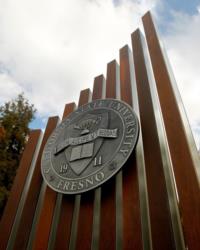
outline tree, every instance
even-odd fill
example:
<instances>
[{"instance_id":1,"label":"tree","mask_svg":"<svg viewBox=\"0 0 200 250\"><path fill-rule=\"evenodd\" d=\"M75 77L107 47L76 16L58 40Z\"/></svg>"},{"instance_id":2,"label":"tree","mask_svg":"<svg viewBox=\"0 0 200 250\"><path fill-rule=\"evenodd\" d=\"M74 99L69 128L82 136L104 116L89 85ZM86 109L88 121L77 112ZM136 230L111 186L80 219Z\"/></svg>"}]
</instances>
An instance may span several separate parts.
<instances>
[{"instance_id":1,"label":"tree","mask_svg":"<svg viewBox=\"0 0 200 250\"><path fill-rule=\"evenodd\" d=\"M0 216L2 212L7 200L16 172L17 168L18 168L22 153L26 144L30 130L28 126L33 119L36 111L33 104L29 104L28 100L25 98L23 93L18 95L16 99L10 101L5 103L4 105L0 106Z\"/></svg>"}]
</instances>

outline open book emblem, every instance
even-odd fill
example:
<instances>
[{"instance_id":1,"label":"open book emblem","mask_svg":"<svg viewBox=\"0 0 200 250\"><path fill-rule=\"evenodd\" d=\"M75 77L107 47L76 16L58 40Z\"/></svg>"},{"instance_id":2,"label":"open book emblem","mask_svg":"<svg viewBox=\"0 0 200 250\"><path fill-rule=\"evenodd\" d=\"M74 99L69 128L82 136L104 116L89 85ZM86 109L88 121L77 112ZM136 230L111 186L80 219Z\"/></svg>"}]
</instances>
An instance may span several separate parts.
<instances>
[{"instance_id":1,"label":"open book emblem","mask_svg":"<svg viewBox=\"0 0 200 250\"><path fill-rule=\"evenodd\" d=\"M75 136L67 138L56 146L55 151L55 155L64 150L69 165L75 174L79 175L86 169L88 165L93 159L99 150L103 143L104 138L117 138L117 129L108 129L109 123L109 112L98 114L88 114L74 125L73 126L73 134Z\"/></svg>"},{"instance_id":2,"label":"open book emblem","mask_svg":"<svg viewBox=\"0 0 200 250\"><path fill-rule=\"evenodd\" d=\"M101 185L118 172L126 162L136 145L139 133L139 125L137 117L131 107L127 104L121 101L114 99L97 99L78 108L62 121L50 136L44 148L41 163L41 169L43 177L46 182L53 190L67 194L76 194L85 192Z\"/></svg>"}]
</instances>

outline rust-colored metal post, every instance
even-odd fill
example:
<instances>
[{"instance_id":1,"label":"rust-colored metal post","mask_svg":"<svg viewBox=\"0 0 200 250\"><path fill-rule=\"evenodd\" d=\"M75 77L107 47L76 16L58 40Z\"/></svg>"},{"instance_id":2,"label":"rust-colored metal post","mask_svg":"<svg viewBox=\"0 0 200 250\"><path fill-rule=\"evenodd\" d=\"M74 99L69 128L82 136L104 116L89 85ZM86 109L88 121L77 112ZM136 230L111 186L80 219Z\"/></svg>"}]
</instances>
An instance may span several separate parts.
<instances>
[{"instance_id":1,"label":"rust-colored metal post","mask_svg":"<svg viewBox=\"0 0 200 250\"><path fill-rule=\"evenodd\" d=\"M2 249L6 249L11 232L12 228L15 218L20 201L23 191L27 178L31 165L32 164L37 153L37 149L39 146L39 140L41 136L41 130L32 130L29 136L29 139L24 151L23 154L17 173L11 192L11 193L5 208L4 213L1 219L0 228L0 248Z\"/></svg>"},{"instance_id":2,"label":"rust-colored metal post","mask_svg":"<svg viewBox=\"0 0 200 250\"><path fill-rule=\"evenodd\" d=\"M165 126L173 166L179 198L179 204L185 236L186 245L187 245L189 249L200 249L200 193L200 188L196 170L199 166L200 162L196 147L192 145L191 131L187 123L186 115L183 111L182 105L176 85L171 78L169 70L161 48L154 24L150 12L147 12L143 18L143 22L153 70L157 88L161 108Z\"/></svg>"}]
</instances>

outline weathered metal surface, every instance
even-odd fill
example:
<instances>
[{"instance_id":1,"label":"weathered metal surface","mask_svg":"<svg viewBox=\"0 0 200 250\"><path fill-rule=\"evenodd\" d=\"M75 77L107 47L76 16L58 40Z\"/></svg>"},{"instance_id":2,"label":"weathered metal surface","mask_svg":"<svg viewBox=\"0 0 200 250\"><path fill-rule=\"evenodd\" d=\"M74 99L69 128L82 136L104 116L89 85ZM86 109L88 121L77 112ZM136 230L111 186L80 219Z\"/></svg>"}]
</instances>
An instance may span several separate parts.
<instances>
[{"instance_id":1,"label":"weathered metal surface","mask_svg":"<svg viewBox=\"0 0 200 250\"><path fill-rule=\"evenodd\" d=\"M145 187L145 182L144 177L138 174L139 170L138 169L143 167L142 161L137 162L135 161L139 160L137 152L133 152L130 158L125 165L123 171L123 198L122 202L123 212L123 249L135 249L137 250L142 249L142 235L141 220L141 216L145 216L145 213L147 213L140 204L140 200L146 199L146 195L144 191L141 196L139 193L139 182L142 182L142 187L146 188ZM120 49L120 81L121 99L133 107L134 111L137 112L139 118L139 113L137 110L137 91L134 87L133 70L132 53L127 45ZM148 218L146 215L145 220L145 230L148 230ZM148 237L143 236L146 241ZM143 210L143 214L142 215L140 210ZM134 96L132 95L134 91ZM140 132L140 137L142 136Z\"/></svg>"},{"instance_id":2,"label":"weathered metal surface","mask_svg":"<svg viewBox=\"0 0 200 250\"><path fill-rule=\"evenodd\" d=\"M90 223L92 219L93 206L92 206L93 203L89 202L89 201L93 200L93 196L89 196L88 202L92 205L90 206L89 205L89 209L86 211L87 203L85 207L85 205L84 200L82 204L81 203L81 199L85 200L85 196L87 200L87 194L86 192L83 199L83 195L75 195L75 201L73 215L71 227L71 232L69 244L69 249L72 250L78 247L80 248L79 244L78 240L77 242L78 237L81 243L83 238L85 240L85 244L83 244L87 247L89 247L91 241L92 227L91 223ZM78 105L79 107L87 103L91 100L91 93L90 89L85 89L80 92L80 93ZM85 237L85 234L83 234L83 237L80 237L80 231L79 224L81 224L86 218L82 219L86 212L88 220L89 223L85 223L84 227L86 228L86 232L89 234ZM82 205L81 207L80 209L80 205ZM83 247L82 245L81 248Z\"/></svg>"},{"instance_id":3,"label":"weathered metal surface","mask_svg":"<svg viewBox=\"0 0 200 250\"><path fill-rule=\"evenodd\" d=\"M71 195L71 197L60 194L57 194L60 196L61 202L57 197L57 202L62 204L58 204L58 206L60 206L59 212L58 210L59 216L54 215L57 217L57 221L55 222L56 228L57 229L53 228L55 235L54 234L55 239L49 244L48 249L59 249L57 250L63 249L63 250L68 248L69 240L70 238L72 218L74 206L75 197ZM76 107L76 103L68 103L70 104L66 104L64 110L62 120L66 118L70 113L74 111Z\"/></svg>"},{"instance_id":4,"label":"weathered metal surface","mask_svg":"<svg viewBox=\"0 0 200 250\"><path fill-rule=\"evenodd\" d=\"M55 242L54 249L60 250L61 249L68 249L70 238L71 230L72 218L74 207L74 203L75 197L73 196L69 196L63 195L62 199L60 215L59 219L58 224Z\"/></svg>"},{"instance_id":5,"label":"weathered metal surface","mask_svg":"<svg viewBox=\"0 0 200 250\"><path fill-rule=\"evenodd\" d=\"M38 217L37 223L35 226L36 232L35 230L35 235L33 244L32 249L37 249L39 248L46 249L48 245L48 241L51 229L53 214L55 206L57 194L51 190L47 185L43 194L43 200L40 211Z\"/></svg>"},{"instance_id":6,"label":"weathered metal surface","mask_svg":"<svg viewBox=\"0 0 200 250\"><path fill-rule=\"evenodd\" d=\"M96 191L101 189L102 188L98 188L98 189L85 193L81 195L81 204L79 213L78 228L77 232L76 249L97 249L98 245L99 236L100 210L100 192ZM105 91L105 80L102 74L99 76L95 77L94 82L92 96L92 100L101 99L103 91ZM83 227L86 230L82 230ZM89 99L89 94L88 96L88 101Z\"/></svg>"},{"instance_id":7,"label":"weathered metal surface","mask_svg":"<svg viewBox=\"0 0 200 250\"><path fill-rule=\"evenodd\" d=\"M119 98L133 107L140 121L141 131L136 149L130 156L122 169L112 178L96 189L76 195L66 195L58 193L46 186L41 177L40 170L40 161L45 142L56 125L57 118L51 118L46 130L44 139L38 155L31 165L35 167L26 176L28 168L24 171L19 193L14 198L13 191L7 206L6 211L11 211L7 218L3 217L1 224L5 226L5 233L0 234L2 250L6 248L7 241L10 233L8 249L37 249L110 249L184 249L184 240L180 221L183 221L186 247L193 249L199 249L199 215L200 205L198 180L197 176L199 160L196 153L189 126L186 120L176 86L172 79L164 57L149 12L143 19L152 63L154 76L150 77L151 67L148 61L148 53L144 54L147 44L143 44L138 30L132 34L134 65L127 45L120 50L120 68L115 60L109 63L107 68L106 85L103 74L95 78L92 97L89 88L80 92L79 107L90 102L91 98L97 103L103 98L106 104L110 102L104 98ZM69 152L67 158L72 167L71 173L79 177L85 173L91 174L93 169L103 168L105 157L115 151L113 147L114 140L123 139L117 132L122 128L117 126L118 122L114 121L110 124L105 122L104 133L110 129L119 129L113 133L113 138L96 137L94 145L92 140L75 146L65 144L63 149L61 144L57 148L53 157L59 157L70 148L78 148ZM82 122L77 120L75 138L80 137L91 138L87 135L100 136L102 123L96 123L98 130L94 129L88 133L88 126L81 131L83 126ZM75 103L69 103L65 108L63 119L75 109ZM174 184L172 168L173 167L180 200L180 215ZM90 117L84 117L84 123L89 120L89 126L94 118L90 113ZM96 139L99 141L99 150L94 156ZM27 157L23 164L29 166L31 157ZM64 175L67 168L63 165L61 174ZM113 111L117 117L117 111L111 110L109 115L113 116ZM18 208L10 204L17 200ZM90 112L81 110L80 116ZM109 141L107 147L103 149L104 142ZM97 116L107 112L100 110ZM60 135L60 142L62 143L65 138ZM79 161L86 162L82 166L78 164ZM22 178L17 176L16 180ZM88 185L92 183L90 179ZM155 76L156 86L154 81Z\"/></svg>"},{"instance_id":8,"label":"weathered metal surface","mask_svg":"<svg viewBox=\"0 0 200 250\"><path fill-rule=\"evenodd\" d=\"M100 230L99 249L111 249L109 250L115 249L116 243L116 218L115 197L115 179L111 178L108 182L103 185L101 189L101 201L100 226ZM106 85L106 89L105 98L116 98L117 81L118 69L119 67L115 59L109 63L107 65Z\"/></svg>"},{"instance_id":9,"label":"weathered metal surface","mask_svg":"<svg viewBox=\"0 0 200 250\"><path fill-rule=\"evenodd\" d=\"M0 228L0 249L6 249L6 248L11 232L18 209L19 204L20 204L24 190L30 170L30 168L34 163L34 159L37 158L37 153L39 146L39 140L41 136L41 131L39 130L33 130L30 134L29 139L23 154L18 170L17 175L14 182L9 199L6 206L3 216L1 219ZM30 180L31 178L31 172L30 174Z\"/></svg>"},{"instance_id":10,"label":"weathered metal surface","mask_svg":"<svg viewBox=\"0 0 200 250\"><path fill-rule=\"evenodd\" d=\"M73 194L81 193L95 188L103 183L113 176L124 164L128 158L136 144L139 131L138 121L136 116L130 106L125 103L112 99L105 100L101 99L82 106L68 116L55 130L50 137L43 151L42 164L42 175L49 186L54 190L62 193Z\"/></svg>"},{"instance_id":11,"label":"weathered metal surface","mask_svg":"<svg viewBox=\"0 0 200 250\"><path fill-rule=\"evenodd\" d=\"M32 227L31 235L28 246L29 247L33 249L38 249L36 248L41 247L44 249L49 248L49 249L53 247L55 241L54 238L56 234L57 226L61 207L62 199L62 197L48 187L43 187L45 188L41 188L40 196L38 202L34 219L34 223ZM73 109L75 104L73 103L69 103L71 104L67 104L64 110L63 117L67 116ZM49 239L48 241L49 237L51 237L50 240Z\"/></svg>"},{"instance_id":12,"label":"weathered metal surface","mask_svg":"<svg viewBox=\"0 0 200 250\"><path fill-rule=\"evenodd\" d=\"M26 249L28 242L34 215L39 195L42 182L42 177L40 171L40 167L41 157L43 150L45 144L49 136L52 132L56 126L58 121L58 117L51 117L48 122L39 152L35 167L33 173L30 183L30 186L27 192L27 196L24 204L20 221L16 236L16 239L14 243L14 249Z\"/></svg>"},{"instance_id":13,"label":"weathered metal surface","mask_svg":"<svg viewBox=\"0 0 200 250\"><path fill-rule=\"evenodd\" d=\"M134 61L135 65L136 81L138 93L139 106L140 110L141 127L143 139L144 152L145 156L145 162L147 178L147 183L149 199L150 218L151 224L152 241L153 249L174 249L175 247L174 237L173 237L171 220L167 192L160 147L158 137L158 133L156 125L155 116L151 94L150 90L151 86L149 82L142 45L139 29L132 34L132 41Z\"/></svg>"},{"instance_id":14,"label":"weathered metal surface","mask_svg":"<svg viewBox=\"0 0 200 250\"><path fill-rule=\"evenodd\" d=\"M183 109L181 99L180 99L176 84L171 78L158 38L150 13L148 12L143 18L143 22L154 75L161 108L163 118L165 126L168 143L175 177L179 199L179 205L184 231L186 245L190 249L200 249L200 240L199 242L200 234L200 187L196 169L199 168L200 162L198 153L196 147L191 145L191 130L187 123L186 115Z\"/></svg>"},{"instance_id":15,"label":"weathered metal surface","mask_svg":"<svg viewBox=\"0 0 200 250\"><path fill-rule=\"evenodd\" d=\"M155 117L158 134L159 142L160 147L164 173L165 179L168 198L169 203L169 207L170 213L175 244L176 249L185 249L185 244L183 234L183 230L181 224L181 219L179 210L178 203L176 188L174 184L174 175L172 169L172 164L169 151L166 134L163 121L162 114L160 108L158 96L157 94L155 81L153 77L153 74L149 58L147 49L144 38L142 34L140 34L141 38L146 66L149 80L151 88L150 87L151 93L152 101Z\"/></svg>"},{"instance_id":16,"label":"weathered metal surface","mask_svg":"<svg viewBox=\"0 0 200 250\"><path fill-rule=\"evenodd\" d=\"M71 113L75 110L76 106L76 105L73 101L72 103L66 104L64 110L62 120L63 120Z\"/></svg>"}]
</instances>

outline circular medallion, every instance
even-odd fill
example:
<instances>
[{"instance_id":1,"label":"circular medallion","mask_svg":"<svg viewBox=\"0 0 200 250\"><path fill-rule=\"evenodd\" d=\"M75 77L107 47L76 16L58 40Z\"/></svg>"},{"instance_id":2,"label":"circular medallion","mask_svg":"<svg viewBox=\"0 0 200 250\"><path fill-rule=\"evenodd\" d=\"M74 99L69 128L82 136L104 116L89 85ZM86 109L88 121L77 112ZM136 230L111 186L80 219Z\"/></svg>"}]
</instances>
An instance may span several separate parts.
<instances>
[{"instance_id":1,"label":"circular medallion","mask_svg":"<svg viewBox=\"0 0 200 250\"><path fill-rule=\"evenodd\" d=\"M80 107L68 116L54 131L49 138L44 149L41 162L41 171L44 179L49 186L55 191L68 194L75 194L82 193L97 187L106 181L118 172L127 160L135 146L138 138L139 128L138 119L130 106L121 101L113 99L99 99Z\"/></svg>"}]
</instances>

